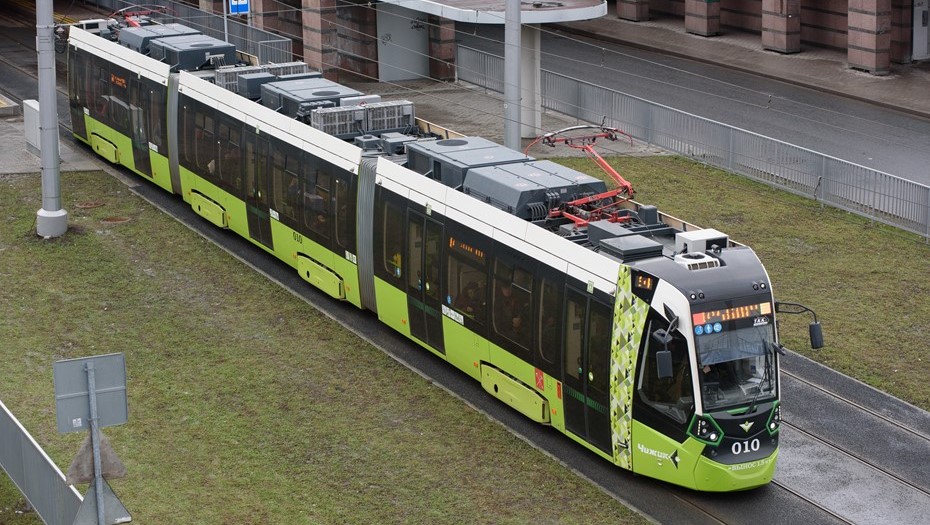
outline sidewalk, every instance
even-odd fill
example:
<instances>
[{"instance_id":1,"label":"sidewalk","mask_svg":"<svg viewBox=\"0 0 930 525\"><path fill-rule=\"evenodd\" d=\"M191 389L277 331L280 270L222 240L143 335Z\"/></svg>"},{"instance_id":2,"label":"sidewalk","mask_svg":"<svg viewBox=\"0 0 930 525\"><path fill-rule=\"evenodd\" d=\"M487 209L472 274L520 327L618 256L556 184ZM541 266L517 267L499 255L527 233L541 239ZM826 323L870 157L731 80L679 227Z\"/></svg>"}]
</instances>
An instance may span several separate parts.
<instances>
[{"instance_id":1,"label":"sidewalk","mask_svg":"<svg viewBox=\"0 0 930 525\"><path fill-rule=\"evenodd\" d=\"M846 67L846 52L803 45L801 53L786 55L762 49L760 35L724 29L724 34L712 38L685 33L683 19L658 14L647 22L628 22L616 17L614 6L610 5L608 14L598 19L558 24L560 29L580 35L730 68L825 92L852 98L930 118L930 61L908 64L892 64L891 74L882 77Z\"/></svg>"},{"instance_id":2,"label":"sidewalk","mask_svg":"<svg viewBox=\"0 0 930 525\"><path fill-rule=\"evenodd\" d=\"M17 174L38 174L41 170L41 158L27 151L23 117L19 115L0 117L0 141L4 146L0 150L0 175ZM62 133L59 140L61 157L60 172L100 170L103 164L90 154L89 150L77 146L68 135Z\"/></svg>"}]
</instances>

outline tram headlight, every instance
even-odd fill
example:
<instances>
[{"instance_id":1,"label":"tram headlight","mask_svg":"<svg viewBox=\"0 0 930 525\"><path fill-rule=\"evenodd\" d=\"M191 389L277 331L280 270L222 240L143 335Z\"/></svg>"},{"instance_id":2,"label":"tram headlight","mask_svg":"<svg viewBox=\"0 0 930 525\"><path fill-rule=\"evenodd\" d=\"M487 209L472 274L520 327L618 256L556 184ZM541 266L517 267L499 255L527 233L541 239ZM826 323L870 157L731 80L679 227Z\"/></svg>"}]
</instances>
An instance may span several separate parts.
<instances>
[{"instance_id":1,"label":"tram headlight","mask_svg":"<svg viewBox=\"0 0 930 525\"><path fill-rule=\"evenodd\" d=\"M689 427L689 435L702 442L709 445L716 446L722 441L724 434L712 416L706 414L701 416L695 415Z\"/></svg>"},{"instance_id":2,"label":"tram headlight","mask_svg":"<svg viewBox=\"0 0 930 525\"><path fill-rule=\"evenodd\" d=\"M780 404L776 403L773 407L769 417L766 424L766 428L770 435L776 434L780 430L781 421Z\"/></svg>"}]
</instances>

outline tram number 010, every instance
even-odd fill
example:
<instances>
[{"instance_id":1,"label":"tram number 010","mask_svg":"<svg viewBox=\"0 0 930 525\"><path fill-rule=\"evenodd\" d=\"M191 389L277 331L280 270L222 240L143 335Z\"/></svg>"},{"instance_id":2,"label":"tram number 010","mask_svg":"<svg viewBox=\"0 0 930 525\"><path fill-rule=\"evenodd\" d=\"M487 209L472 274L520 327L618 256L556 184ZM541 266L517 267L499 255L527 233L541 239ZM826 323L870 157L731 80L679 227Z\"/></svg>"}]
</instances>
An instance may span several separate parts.
<instances>
[{"instance_id":1,"label":"tram number 010","mask_svg":"<svg viewBox=\"0 0 930 525\"><path fill-rule=\"evenodd\" d=\"M760 439L753 439L749 441L738 441L734 443L731 448L733 454L738 455L758 451L760 447Z\"/></svg>"}]
</instances>

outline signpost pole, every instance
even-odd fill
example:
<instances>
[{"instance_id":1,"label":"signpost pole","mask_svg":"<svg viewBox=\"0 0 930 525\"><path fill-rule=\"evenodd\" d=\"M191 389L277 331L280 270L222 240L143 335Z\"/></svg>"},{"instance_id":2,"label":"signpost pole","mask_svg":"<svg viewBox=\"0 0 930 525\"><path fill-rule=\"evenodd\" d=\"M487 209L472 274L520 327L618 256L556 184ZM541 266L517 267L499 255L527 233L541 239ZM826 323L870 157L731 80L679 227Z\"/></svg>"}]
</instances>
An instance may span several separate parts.
<instances>
[{"instance_id":1,"label":"signpost pole","mask_svg":"<svg viewBox=\"0 0 930 525\"><path fill-rule=\"evenodd\" d=\"M95 373L93 361L89 361L84 365L87 372L90 416L90 428L93 453L94 475L94 479L97 507L97 515L98 525L106 525L105 520L102 473L99 441Z\"/></svg>"}]
</instances>

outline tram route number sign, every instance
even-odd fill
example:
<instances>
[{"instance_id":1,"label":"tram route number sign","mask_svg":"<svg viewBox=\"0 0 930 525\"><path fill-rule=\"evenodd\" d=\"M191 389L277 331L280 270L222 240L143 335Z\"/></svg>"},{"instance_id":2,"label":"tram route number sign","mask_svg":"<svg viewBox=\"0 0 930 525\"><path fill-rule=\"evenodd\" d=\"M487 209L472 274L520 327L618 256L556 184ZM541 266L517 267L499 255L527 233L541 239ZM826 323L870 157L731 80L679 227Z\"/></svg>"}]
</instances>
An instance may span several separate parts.
<instances>
[{"instance_id":1,"label":"tram route number sign","mask_svg":"<svg viewBox=\"0 0 930 525\"><path fill-rule=\"evenodd\" d=\"M229 4L229 13L235 15L248 14L250 9L249 4L249 0L228 0Z\"/></svg>"}]
</instances>

